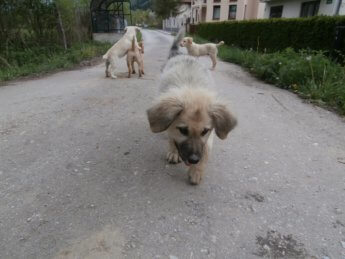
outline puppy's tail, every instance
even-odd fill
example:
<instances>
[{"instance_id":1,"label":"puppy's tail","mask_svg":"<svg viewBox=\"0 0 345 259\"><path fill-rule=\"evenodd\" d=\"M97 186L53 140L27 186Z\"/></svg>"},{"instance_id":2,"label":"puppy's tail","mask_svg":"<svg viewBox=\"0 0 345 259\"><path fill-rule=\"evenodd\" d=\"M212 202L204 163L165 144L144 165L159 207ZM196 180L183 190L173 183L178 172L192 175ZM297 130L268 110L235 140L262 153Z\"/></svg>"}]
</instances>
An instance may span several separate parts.
<instances>
[{"instance_id":1,"label":"puppy's tail","mask_svg":"<svg viewBox=\"0 0 345 259\"><path fill-rule=\"evenodd\" d=\"M224 41L221 41L217 44L215 45L218 47L224 44Z\"/></svg>"},{"instance_id":2,"label":"puppy's tail","mask_svg":"<svg viewBox=\"0 0 345 259\"><path fill-rule=\"evenodd\" d=\"M183 39L185 35L185 30L182 26L178 33L175 37L172 45L170 50L168 59L169 59L175 56L182 54L179 50L179 45L182 40Z\"/></svg>"}]
</instances>

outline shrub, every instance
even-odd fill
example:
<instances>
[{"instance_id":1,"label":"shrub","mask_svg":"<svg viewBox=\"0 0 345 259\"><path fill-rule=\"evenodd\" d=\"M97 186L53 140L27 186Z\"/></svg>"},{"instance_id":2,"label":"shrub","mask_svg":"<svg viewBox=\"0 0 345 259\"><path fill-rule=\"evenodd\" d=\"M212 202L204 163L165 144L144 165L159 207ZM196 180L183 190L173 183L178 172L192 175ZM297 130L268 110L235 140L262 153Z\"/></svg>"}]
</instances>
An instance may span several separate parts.
<instances>
[{"instance_id":1,"label":"shrub","mask_svg":"<svg viewBox=\"0 0 345 259\"><path fill-rule=\"evenodd\" d=\"M219 48L219 57L225 61L231 62L242 66L246 68L257 77L269 83L275 84L279 87L293 91L303 98L311 100L319 104L330 107L334 109L341 114L345 115L345 67L339 64L334 62L330 59L321 51L302 50L296 51L291 48L287 48L283 50L272 53L262 53L252 50L245 50L224 45ZM198 37L194 37L195 42L204 42L206 41Z\"/></svg>"},{"instance_id":2,"label":"shrub","mask_svg":"<svg viewBox=\"0 0 345 259\"><path fill-rule=\"evenodd\" d=\"M240 47L240 48L271 52L282 50L290 47L296 50L304 49L321 50L326 52L330 52L334 49L335 31L335 27L339 25L345 26L345 16L330 17L328 16L318 16L309 18L289 18L252 20L242 21L231 21L211 23L203 23L197 26L196 31L197 35L208 40L215 41L224 40L227 45ZM345 41L342 45L341 53L345 53Z\"/></svg>"},{"instance_id":3,"label":"shrub","mask_svg":"<svg viewBox=\"0 0 345 259\"><path fill-rule=\"evenodd\" d=\"M9 64L0 69L0 82L3 81L13 79L17 77L46 72L62 68L69 68L76 64L80 63L83 60L89 59L93 57L100 56L106 52L111 45L107 43L91 42L81 43L75 44L66 50L65 50L58 46L52 47L44 47L30 48L18 51L13 50L9 52L11 56L9 60L5 62Z\"/></svg>"}]
</instances>

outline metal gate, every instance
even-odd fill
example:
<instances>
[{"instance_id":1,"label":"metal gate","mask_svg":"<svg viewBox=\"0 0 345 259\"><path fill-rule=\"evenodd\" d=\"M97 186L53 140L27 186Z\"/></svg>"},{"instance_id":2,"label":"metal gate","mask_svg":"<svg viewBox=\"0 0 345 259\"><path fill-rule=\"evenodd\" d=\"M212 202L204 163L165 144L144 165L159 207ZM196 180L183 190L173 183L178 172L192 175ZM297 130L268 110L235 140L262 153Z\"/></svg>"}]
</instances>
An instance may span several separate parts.
<instances>
[{"instance_id":1,"label":"metal gate","mask_svg":"<svg viewBox=\"0 0 345 259\"><path fill-rule=\"evenodd\" d=\"M132 25L131 6L130 1L122 0L92 0L90 6L91 12L92 26L92 30L94 33L105 32L121 32L128 25Z\"/></svg>"}]
</instances>

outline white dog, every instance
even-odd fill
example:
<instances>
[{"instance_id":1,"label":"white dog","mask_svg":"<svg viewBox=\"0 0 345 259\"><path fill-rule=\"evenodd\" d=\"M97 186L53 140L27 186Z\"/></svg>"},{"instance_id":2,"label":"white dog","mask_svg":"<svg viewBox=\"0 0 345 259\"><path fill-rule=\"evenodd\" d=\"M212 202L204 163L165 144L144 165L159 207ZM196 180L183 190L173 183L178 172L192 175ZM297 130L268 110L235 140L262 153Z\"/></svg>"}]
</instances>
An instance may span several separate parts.
<instances>
[{"instance_id":1,"label":"white dog","mask_svg":"<svg viewBox=\"0 0 345 259\"><path fill-rule=\"evenodd\" d=\"M193 42L193 38L191 37L186 37L181 41L180 46L185 47L186 47L189 55L198 57L201 56L209 55L212 61L212 70L214 70L216 66L217 61L217 57L218 51L217 47L224 44L224 41L222 41L217 44L211 43L201 44L197 44Z\"/></svg>"},{"instance_id":2,"label":"white dog","mask_svg":"<svg viewBox=\"0 0 345 259\"><path fill-rule=\"evenodd\" d=\"M230 131L236 126L237 121L224 104L217 99L212 78L208 69L201 65L196 58L186 55L181 55L178 48L180 42L184 34L182 29L177 36L170 51L169 59L162 72L160 80L160 85L161 95L147 112L149 122L151 130L155 133L167 131L169 138L169 150L167 154L167 159L169 163L178 163L182 160L189 168L189 180L191 184L200 184L211 147L214 133L221 139L225 139Z\"/></svg>"},{"instance_id":3,"label":"white dog","mask_svg":"<svg viewBox=\"0 0 345 259\"><path fill-rule=\"evenodd\" d=\"M106 53L103 57L103 58L106 62L106 68L105 72L107 77L111 76L113 79L117 78L115 74L115 69L119 58L120 58L124 57L127 53L130 48L131 50L133 37L135 38L135 43L137 47L140 51L141 48L138 44L136 37L136 32L140 29L136 26L128 26L124 29L125 33L122 38L113 45Z\"/></svg>"}]
</instances>

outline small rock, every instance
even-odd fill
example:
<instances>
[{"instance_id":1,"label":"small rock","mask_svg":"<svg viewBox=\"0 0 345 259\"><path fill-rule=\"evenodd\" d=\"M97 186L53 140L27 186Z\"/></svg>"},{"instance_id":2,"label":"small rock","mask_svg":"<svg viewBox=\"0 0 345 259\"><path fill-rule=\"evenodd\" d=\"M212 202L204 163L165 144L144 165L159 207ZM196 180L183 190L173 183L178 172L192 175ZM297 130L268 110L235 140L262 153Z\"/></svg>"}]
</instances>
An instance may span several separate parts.
<instances>
[{"instance_id":1,"label":"small rock","mask_svg":"<svg viewBox=\"0 0 345 259\"><path fill-rule=\"evenodd\" d=\"M86 168L83 168L84 171L90 171L90 168L84 167Z\"/></svg>"},{"instance_id":2,"label":"small rock","mask_svg":"<svg viewBox=\"0 0 345 259\"><path fill-rule=\"evenodd\" d=\"M313 146L318 146L320 144L318 143L313 143Z\"/></svg>"},{"instance_id":3,"label":"small rock","mask_svg":"<svg viewBox=\"0 0 345 259\"><path fill-rule=\"evenodd\" d=\"M327 256L323 256L322 259L329 259L331 258Z\"/></svg>"},{"instance_id":4,"label":"small rock","mask_svg":"<svg viewBox=\"0 0 345 259\"><path fill-rule=\"evenodd\" d=\"M345 249L345 242L343 241L341 241L341 244L344 249Z\"/></svg>"},{"instance_id":5,"label":"small rock","mask_svg":"<svg viewBox=\"0 0 345 259\"><path fill-rule=\"evenodd\" d=\"M173 255L169 255L169 259L177 259L179 258Z\"/></svg>"},{"instance_id":6,"label":"small rock","mask_svg":"<svg viewBox=\"0 0 345 259\"><path fill-rule=\"evenodd\" d=\"M30 217L29 218L28 217L26 221L29 222L33 219Z\"/></svg>"},{"instance_id":7,"label":"small rock","mask_svg":"<svg viewBox=\"0 0 345 259\"><path fill-rule=\"evenodd\" d=\"M266 244L262 247L266 250L269 251L270 249L270 247Z\"/></svg>"},{"instance_id":8,"label":"small rock","mask_svg":"<svg viewBox=\"0 0 345 259\"><path fill-rule=\"evenodd\" d=\"M204 253L208 254L209 252L210 251L206 248L207 249L203 249L199 250L202 252L200 253Z\"/></svg>"},{"instance_id":9,"label":"small rock","mask_svg":"<svg viewBox=\"0 0 345 259\"><path fill-rule=\"evenodd\" d=\"M270 163L268 161L264 161L264 164L268 165Z\"/></svg>"}]
</instances>

